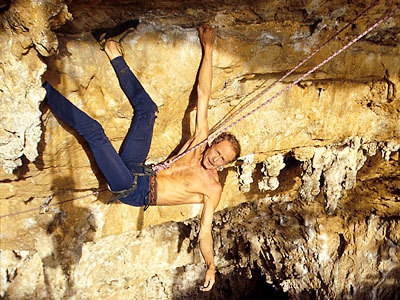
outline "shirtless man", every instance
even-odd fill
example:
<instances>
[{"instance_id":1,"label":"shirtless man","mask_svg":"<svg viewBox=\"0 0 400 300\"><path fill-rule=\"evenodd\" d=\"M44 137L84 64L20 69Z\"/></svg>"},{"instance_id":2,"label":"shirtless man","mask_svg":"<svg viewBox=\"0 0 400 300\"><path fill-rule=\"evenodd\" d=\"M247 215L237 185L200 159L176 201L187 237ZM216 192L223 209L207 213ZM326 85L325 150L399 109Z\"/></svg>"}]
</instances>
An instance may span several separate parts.
<instances>
[{"instance_id":1,"label":"shirtless man","mask_svg":"<svg viewBox=\"0 0 400 300\"><path fill-rule=\"evenodd\" d=\"M48 83L44 84L47 94L47 101L53 112L64 121L75 129L84 137L92 151L97 164L104 175L111 190L116 191L117 197L121 202L131 205L138 206L158 205L163 206L186 204L203 204L200 227L199 240L201 252L207 266L204 283L200 290L209 291L213 287L215 280L215 269L213 249L212 230L213 213L219 202L222 190L216 169L237 159L240 153L240 146L233 135L224 133L217 137L210 146L205 144L174 162L166 169L159 171L156 175L150 171L145 177L143 165L146 159L151 143L153 128L157 111L157 106L150 98L126 64L116 42L109 40L104 42L104 50L115 70L121 86L135 110L135 114L130 128L118 154L106 136L100 124L78 109ZM203 57L198 75L197 96L197 113L194 133L190 140L183 146L178 155L206 140L209 134L208 117L208 105L211 93L212 77L212 55L215 38L215 30L208 25L203 25L198 28L201 43L203 47Z\"/></svg>"}]
</instances>

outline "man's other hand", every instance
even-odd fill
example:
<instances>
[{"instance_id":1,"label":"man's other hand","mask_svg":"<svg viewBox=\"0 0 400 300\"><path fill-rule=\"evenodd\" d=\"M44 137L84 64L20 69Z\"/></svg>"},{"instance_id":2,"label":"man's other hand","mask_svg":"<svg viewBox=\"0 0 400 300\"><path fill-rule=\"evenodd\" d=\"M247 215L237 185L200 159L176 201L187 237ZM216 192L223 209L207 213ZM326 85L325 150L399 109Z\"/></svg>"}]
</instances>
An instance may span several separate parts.
<instances>
[{"instance_id":1,"label":"man's other hand","mask_svg":"<svg viewBox=\"0 0 400 300\"><path fill-rule=\"evenodd\" d=\"M215 269L209 268L208 268L205 275L205 280L203 285L201 287L200 285L200 290L205 292L206 291L210 291L212 288L215 282Z\"/></svg>"}]
</instances>

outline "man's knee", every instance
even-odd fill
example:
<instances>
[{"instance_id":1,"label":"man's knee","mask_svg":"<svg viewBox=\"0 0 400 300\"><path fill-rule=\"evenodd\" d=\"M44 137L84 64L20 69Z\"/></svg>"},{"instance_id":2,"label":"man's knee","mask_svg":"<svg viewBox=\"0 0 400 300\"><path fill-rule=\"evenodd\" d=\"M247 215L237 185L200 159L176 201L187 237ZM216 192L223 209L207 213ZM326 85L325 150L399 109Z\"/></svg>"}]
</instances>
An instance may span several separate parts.
<instances>
[{"instance_id":1,"label":"man's knee","mask_svg":"<svg viewBox=\"0 0 400 300\"><path fill-rule=\"evenodd\" d=\"M155 114L156 117L158 112L158 107L156 103L152 100L150 99L151 104L150 102L149 106L150 106L149 112L150 112Z\"/></svg>"},{"instance_id":2,"label":"man's knee","mask_svg":"<svg viewBox=\"0 0 400 300\"><path fill-rule=\"evenodd\" d=\"M87 124L79 129L79 134L83 136L86 141L91 145L100 145L108 142L108 140L107 136L106 136L103 128L99 122L95 120L89 123L91 124Z\"/></svg>"},{"instance_id":3,"label":"man's knee","mask_svg":"<svg viewBox=\"0 0 400 300\"><path fill-rule=\"evenodd\" d=\"M158 107L156 103L149 97L146 97L146 100L142 102L140 106L134 108L136 113L147 114L152 114L157 115L158 111Z\"/></svg>"}]
</instances>

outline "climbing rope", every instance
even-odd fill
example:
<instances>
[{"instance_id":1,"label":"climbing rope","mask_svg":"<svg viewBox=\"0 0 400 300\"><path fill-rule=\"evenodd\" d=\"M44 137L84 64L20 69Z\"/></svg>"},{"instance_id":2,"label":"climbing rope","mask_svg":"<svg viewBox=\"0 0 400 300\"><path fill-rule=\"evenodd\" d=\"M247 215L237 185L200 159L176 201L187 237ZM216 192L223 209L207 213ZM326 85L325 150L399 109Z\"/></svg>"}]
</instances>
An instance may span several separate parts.
<instances>
[{"instance_id":1,"label":"climbing rope","mask_svg":"<svg viewBox=\"0 0 400 300\"><path fill-rule=\"evenodd\" d=\"M39 207L25 210L3 215L0 215L0 219L3 218L10 217L26 213L37 211L41 214L48 213L51 209L51 207L81 199L94 195L96 195L109 189L104 188L106 189L101 189L88 194L70 199L65 200L51 204L50 203L53 197L53 195L47 197L43 204Z\"/></svg>"},{"instance_id":2,"label":"climbing rope","mask_svg":"<svg viewBox=\"0 0 400 300\"><path fill-rule=\"evenodd\" d=\"M307 57L295 67L289 71L282 77L263 90L260 94L256 96L236 112L226 119L223 123L216 127L213 131L216 132L223 126L223 124L227 123L233 119L264 95L269 91L276 85L284 80L292 74L309 60L313 57L332 41L338 37L345 30L356 22L359 18L363 16L371 9L379 3L379 0L377 0L365 9L351 21L349 22L342 28L338 31Z\"/></svg>"},{"instance_id":3,"label":"climbing rope","mask_svg":"<svg viewBox=\"0 0 400 300\"><path fill-rule=\"evenodd\" d=\"M400 3L396 8L367 29L351 41L313 68L289 85L240 118L225 127L219 126L223 128L209 135L209 137L195 146L189 149L172 159L155 165L153 168L156 173L168 168L171 164L197 149L206 143L211 141L222 133L227 131L231 128L257 111L278 97L298 83L306 77L311 74L341 53L358 41L392 16L400 7ZM265 89L253 98L248 105L241 109L226 121L227 122L244 111L244 109L262 97L276 84L286 78L324 47L331 39L330 39L308 57L292 70L270 87ZM361 14L361 15L367 12L372 6L376 5L377 1L376 1ZM340 32L344 30L343 28Z\"/></svg>"}]
</instances>

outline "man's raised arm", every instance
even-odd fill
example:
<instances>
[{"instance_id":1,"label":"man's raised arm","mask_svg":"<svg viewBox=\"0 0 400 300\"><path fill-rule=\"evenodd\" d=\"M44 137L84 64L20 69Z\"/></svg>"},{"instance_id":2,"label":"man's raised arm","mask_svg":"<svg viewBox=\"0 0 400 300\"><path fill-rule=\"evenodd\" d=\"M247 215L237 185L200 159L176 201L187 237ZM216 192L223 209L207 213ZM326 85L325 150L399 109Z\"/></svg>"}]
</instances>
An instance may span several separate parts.
<instances>
[{"instance_id":1,"label":"man's raised arm","mask_svg":"<svg viewBox=\"0 0 400 300\"><path fill-rule=\"evenodd\" d=\"M215 30L208 24L204 24L198 28L200 40L203 48L203 55L198 77L197 93L198 97L197 104L197 111L194 138L195 142L200 142L207 138L209 133L208 116L208 106L211 93L212 83L212 56L215 38L216 36Z\"/></svg>"},{"instance_id":2,"label":"man's raised arm","mask_svg":"<svg viewBox=\"0 0 400 300\"><path fill-rule=\"evenodd\" d=\"M208 106L211 93L212 83L212 56L215 38L216 36L215 31L209 24L204 24L198 27L200 41L203 49L203 54L198 76L197 91L197 110L195 128L194 134L181 149L178 154L182 153L190 148L195 146L208 138L209 131L208 118Z\"/></svg>"}]
</instances>

